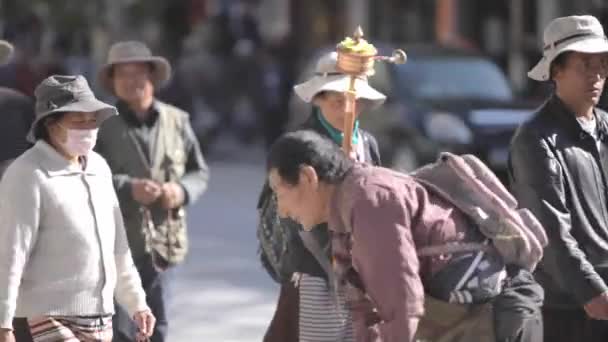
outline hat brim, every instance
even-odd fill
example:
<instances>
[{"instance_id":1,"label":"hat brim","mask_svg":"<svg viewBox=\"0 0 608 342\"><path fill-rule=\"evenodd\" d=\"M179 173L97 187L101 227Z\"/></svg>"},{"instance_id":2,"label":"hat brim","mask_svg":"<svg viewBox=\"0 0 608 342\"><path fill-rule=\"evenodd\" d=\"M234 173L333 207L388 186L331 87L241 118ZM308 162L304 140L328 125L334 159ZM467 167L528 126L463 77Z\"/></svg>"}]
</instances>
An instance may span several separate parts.
<instances>
[{"instance_id":1,"label":"hat brim","mask_svg":"<svg viewBox=\"0 0 608 342\"><path fill-rule=\"evenodd\" d=\"M541 59L528 73L529 78L539 81L547 81L550 77L550 67L552 62L561 54L565 52L571 51L591 54L602 53L608 53L608 41L603 38L592 38L584 37L577 40L574 40L570 43L553 50L549 53L544 55Z\"/></svg>"},{"instance_id":2,"label":"hat brim","mask_svg":"<svg viewBox=\"0 0 608 342\"><path fill-rule=\"evenodd\" d=\"M67 112L76 112L95 113L98 127L107 119L112 116L119 114L115 107L93 98L90 99L82 100L71 103L53 110L37 114L35 120L32 124L29 132L27 136L28 141L35 143L36 139L35 134L38 124L45 118L58 113Z\"/></svg>"},{"instance_id":3,"label":"hat brim","mask_svg":"<svg viewBox=\"0 0 608 342\"><path fill-rule=\"evenodd\" d=\"M12 45L6 41L4 40L0 40L0 64L3 64L9 61L14 49Z\"/></svg>"},{"instance_id":4,"label":"hat brim","mask_svg":"<svg viewBox=\"0 0 608 342\"><path fill-rule=\"evenodd\" d=\"M98 80L102 87L111 94L115 94L114 89L111 72L113 66L120 64L131 63L151 63L155 66L152 75L152 82L156 88L162 87L171 78L172 70L170 64L165 58L157 56L153 56L151 57L143 58L139 57L135 58L127 58L113 61L101 67L98 73Z\"/></svg>"},{"instance_id":5,"label":"hat brim","mask_svg":"<svg viewBox=\"0 0 608 342\"><path fill-rule=\"evenodd\" d=\"M310 103L316 94L325 91L345 92L349 90L350 84L350 76L346 75L336 75L332 76L315 76L307 81L294 86L295 93L305 102ZM355 82L355 90L358 99L364 99L371 102L371 107L374 108L385 102L386 96L369 85L368 82L358 77Z\"/></svg>"}]
</instances>

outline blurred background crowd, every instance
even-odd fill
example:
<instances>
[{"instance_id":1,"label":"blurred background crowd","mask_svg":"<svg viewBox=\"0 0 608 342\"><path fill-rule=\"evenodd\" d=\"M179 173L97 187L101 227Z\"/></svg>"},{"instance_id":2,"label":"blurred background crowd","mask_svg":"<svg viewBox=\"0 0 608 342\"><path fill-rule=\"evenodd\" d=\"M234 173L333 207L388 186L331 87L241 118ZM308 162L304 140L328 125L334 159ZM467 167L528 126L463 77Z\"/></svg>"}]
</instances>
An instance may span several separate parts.
<instances>
[{"instance_id":1,"label":"blurred background crowd","mask_svg":"<svg viewBox=\"0 0 608 342\"><path fill-rule=\"evenodd\" d=\"M389 97L381 107L363 115L361 126L377 137L383 165L407 171L434 160L440 150L476 154L501 176L505 175L509 142L517 126L529 117L551 91L552 84L531 81L526 73L542 56L543 30L552 19L565 15L592 14L608 25L608 1L600 0L109 0L0 0L0 36L16 46L11 62L0 67L0 86L15 89L31 97L40 81L52 74L84 74L98 98L114 103L96 79L98 69L106 62L109 48L116 41L137 40L145 42L155 54L167 57L174 68L172 80L158 93L158 98L187 110L212 172L209 190L190 212L191 258L180 267L174 293L180 294L173 305L176 317L171 340L182 341L216 340L220 341L260 341L274 312L277 289L258 262L255 232L258 219L255 207L265 176L264 149L284 131L303 121L312 109L293 94L292 86L311 77L317 58L361 25L367 38L385 56L397 47L406 51L409 61L403 65L376 63L376 73L370 80L371 85ZM608 96L604 96L599 107L607 108Z\"/></svg>"},{"instance_id":2,"label":"blurred background crowd","mask_svg":"<svg viewBox=\"0 0 608 342\"><path fill-rule=\"evenodd\" d=\"M367 38L385 53L396 47L406 49L411 62L402 67L380 67L371 83L389 96L390 101L376 114L366 116L368 128L379 137L382 153L390 165L404 169L410 169L433 158L438 148L465 146L497 165L504 163L506 149L475 146L487 134L497 137L502 129L510 132L547 94L549 86L529 81L525 73L541 55L542 30L552 18L573 13L591 13L605 23L608 18L608 3L601 0L495 0L189 0L0 0L0 36L14 43L17 52L10 64L0 67L0 85L16 89L30 96L38 82L52 74L84 74L94 87L96 71L106 58L109 46L117 40L136 39L146 42L155 52L168 58L174 67L172 82L160 92L159 98L187 110L205 152L212 156L215 147L229 139L245 145L256 143L268 145L287 127L302 120L310 110L294 99L291 89L294 83L308 76L314 66L312 62L322 52L332 48L358 25L363 27ZM456 127L449 135L443 131L445 126ZM491 126L489 131L481 132L478 127ZM99 96L109 96L96 89ZM456 112L466 112L466 119Z\"/></svg>"}]
</instances>

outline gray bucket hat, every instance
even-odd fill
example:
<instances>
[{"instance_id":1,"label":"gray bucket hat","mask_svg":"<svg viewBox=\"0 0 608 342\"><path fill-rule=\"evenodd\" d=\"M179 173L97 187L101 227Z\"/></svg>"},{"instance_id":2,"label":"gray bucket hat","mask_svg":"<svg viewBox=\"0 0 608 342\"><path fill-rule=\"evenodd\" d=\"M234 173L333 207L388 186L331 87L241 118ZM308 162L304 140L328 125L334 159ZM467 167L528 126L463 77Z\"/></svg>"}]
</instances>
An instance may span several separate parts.
<instances>
[{"instance_id":1,"label":"gray bucket hat","mask_svg":"<svg viewBox=\"0 0 608 342\"><path fill-rule=\"evenodd\" d=\"M171 78L171 67L167 59L159 56L153 56L149 48L144 43L137 41L125 41L113 44L109 51L107 63L99 70L98 79L102 86L109 92L114 93L112 81L112 67L117 64L126 63L151 63L155 66L152 72L152 81L155 87L160 87Z\"/></svg>"},{"instance_id":2,"label":"gray bucket hat","mask_svg":"<svg viewBox=\"0 0 608 342\"><path fill-rule=\"evenodd\" d=\"M598 19L590 15L584 15L582 16L570 16L557 18L549 23L544 32L543 43L543 57L528 73L529 78L539 81L545 81L549 80L551 63L562 53L568 51L572 51L584 53L608 53L608 41L606 37L602 26Z\"/></svg>"},{"instance_id":3,"label":"gray bucket hat","mask_svg":"<svg viewBox=\"0 0 608 342\"><path fill-rule=\"evenodd\" d=\"M7 63L11 56L13 51L13 47L11 44L4 40L0 40L0 64L2 64Z\"/></svg>"},{"instance_id":4,"label":"gray bucket hat","mask_svg":"<svg viewBox=\"0 0 608 342\"><path fill-rule=\"evenodd\" d=\"M36 101L35 108L36 116L28 134L27 138L30 142L34 143L36 139L35 134L38 125L45 118L60 112L79 112L96 113L98 125L111 116L118 114L116 108L97 99L91 90L86 79L82 76L72 76L54 75L45 79L36 87L35 92Z\"/></svg>"}]
</instances>

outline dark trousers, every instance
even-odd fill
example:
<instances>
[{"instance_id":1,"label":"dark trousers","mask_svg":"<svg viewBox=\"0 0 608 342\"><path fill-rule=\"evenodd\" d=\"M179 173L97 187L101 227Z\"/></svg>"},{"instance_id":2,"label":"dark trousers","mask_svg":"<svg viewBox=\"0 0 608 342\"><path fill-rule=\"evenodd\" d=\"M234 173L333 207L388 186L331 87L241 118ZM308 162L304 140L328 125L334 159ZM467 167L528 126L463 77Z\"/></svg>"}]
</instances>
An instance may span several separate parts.
<instances>
[{"instance_id":1,"label":"dark trousers","mask_svg":"<svg viewBox=\"0 0 608 342\"><path fill-rule=\"evenodd\" d=\"M583 309L556 309L543 307L543 315L545 330L545 337L544 341L549 342L568 342L572 341L591 342L603 342L608 341L608 321L594 320L589 318L586 314Z\"/></svg>"},{"instance_id":2,"label":"dark trousers","mask_svg":"<svg viewBox=\"0 0 608 342\"><path fill-rule=\"evenodd\" d=\"M32 337L28 322L26 318L13 318L13 327L15 339L16 342L33 342L33 337Z\"/></svg>"},{"instance_id":3,"label":"dark trousers","mask_svg":"<svg viewBox=\"0 0 608 342\"><path fill-rule=\"evenodd\" d=\"M298 342L299 336L299 290L291 281L282 285L281 288L275 312L269 327L264 337L263 342Z\"/></svg>"},{"instance_id":4,"label":"dark trousers","mask_svg":"<svg viewBox=\"0 0 608 342\"><path fill-rule=\"evenodd\" d=\"M542 288L534 279L531 273L525 270L513 267L508 268L509 278L502 293L493 301L496 342L543 342L543 320L541 308L544 297L544 292ZM262 342L297 342L299 337L299 291L291 282L282 285L274 316ZM544 339L548 342L553 340Z\"/></svg>"},{"instance_id":5,"label":"dark trousers","mask_svg":"<svg viewBox=\"0 0 608 342\"><path fill-rule=\"evenodd\" d=\"M135 263L142 281L143 287L146 293L146 297L147 303L156 319L156 323L153 335L150 340L152 342L163 342L167 341L168 327L168 310L170 294L169 286L172 270L160 272L154 268L151 257L148 256L141 259L136 260ZM135 340L137 327L132 319L125 310L120 305L116 305L116 313L113 319L113 342L130 342Z\"/></svg>"},{"instance_id":6,"label":"dark trousers","mask_svg":"<svg viewBox=\"0 0 608 342\"><path fill-rule=\"evenodd\" d=\"M509 266L507 269L509 277L506 282L502 293L494 299L493 304L495 332L497 342L543 342L543 319L541 309L544 298L544 292L542 288L534 279L532 274L525 270L515 267Z\"/></svg>"}]
</instances>

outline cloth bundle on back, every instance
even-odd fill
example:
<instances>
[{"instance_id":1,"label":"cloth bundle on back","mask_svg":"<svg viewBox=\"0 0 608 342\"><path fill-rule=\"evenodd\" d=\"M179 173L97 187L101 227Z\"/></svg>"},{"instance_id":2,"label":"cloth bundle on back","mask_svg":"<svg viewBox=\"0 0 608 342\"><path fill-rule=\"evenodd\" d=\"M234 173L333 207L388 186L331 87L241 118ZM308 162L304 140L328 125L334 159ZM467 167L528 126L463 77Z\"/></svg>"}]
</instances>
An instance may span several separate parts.
<instances>
[{"instance_id":1,"label":"cloth bundle on back","mask_svg":"<svg viewBox=\"0 0 608 342\"><path fill-rule=\"evenodd\" d=\"M527 208L519 208L516 200L487 166L473 155L458 156L444 151L437 162L414 171L411 175L428 188L448 200L472 219L476 226L484 236L491 240L491 245L482 244L461 245L457 244L438 246L430 246L418 251L418 255L423 256L438 255L450 253L482 250L492 245L500 255L505 263L518 265L532 272L543 256L543 250L548 242L546 234L541 224Z\"/></svg>"}]
</instances>

